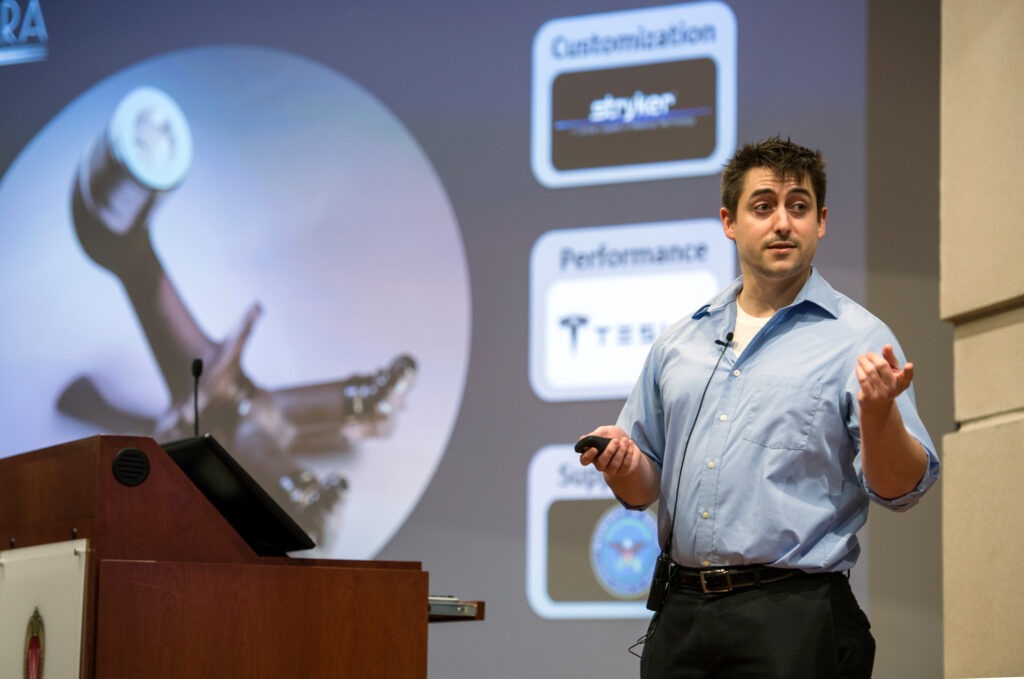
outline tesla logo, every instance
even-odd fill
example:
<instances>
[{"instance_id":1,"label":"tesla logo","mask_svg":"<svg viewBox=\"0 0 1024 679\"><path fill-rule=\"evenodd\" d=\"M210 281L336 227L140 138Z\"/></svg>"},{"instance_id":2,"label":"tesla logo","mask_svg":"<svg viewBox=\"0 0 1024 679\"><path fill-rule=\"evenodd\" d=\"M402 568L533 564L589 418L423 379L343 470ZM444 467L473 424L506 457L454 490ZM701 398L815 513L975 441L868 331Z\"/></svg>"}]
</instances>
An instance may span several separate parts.
<instances>
[{"instance_id":1,"label":"tesla logo","mask_svg":"<svg viewBox=\"0 0 1024 679\"><path fill-rule=\"evenodd\" d=\"M579 329L588 324L588 317L580 315L564 316L559 322L560 326L567 328L570 334L570 344L572 352L575 354L578 346Z\"/></svg>"},{"instance_id":2,"label":"tesla logo","mask_svg":"<svg viewBox=\"0 0 1024 679\"><path fill-rule=\"evenodd\" d=\"M652 344L660 331L666 325L647 322L633 323L608 323L592 324L588 315L570 314L560 318L558 324L568 332L571 353L577 354L582 340L586 340L588 346L594 346L598 348L646 346Z\"/></svg>"}]
</instances>

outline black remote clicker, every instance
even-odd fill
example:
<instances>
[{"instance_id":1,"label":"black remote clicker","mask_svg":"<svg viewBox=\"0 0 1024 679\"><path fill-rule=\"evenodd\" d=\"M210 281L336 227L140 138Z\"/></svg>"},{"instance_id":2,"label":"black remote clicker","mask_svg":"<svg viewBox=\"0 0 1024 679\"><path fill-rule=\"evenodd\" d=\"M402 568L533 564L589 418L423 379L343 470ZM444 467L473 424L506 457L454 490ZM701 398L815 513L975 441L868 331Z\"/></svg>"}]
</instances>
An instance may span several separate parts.
<instances>
[{"instance_id":1,"label":"black remote clicker","mask_svg":"<svg viewBox=\"0 0 1024 679\"><path fill-rule=\"evenodd\" d=\"M611 438L594 435L587 435L577 441L574 448L576 452L581 454L590 448L597 448L599 456L603 451L611 440Z\"/></svg>"}]
</instances>

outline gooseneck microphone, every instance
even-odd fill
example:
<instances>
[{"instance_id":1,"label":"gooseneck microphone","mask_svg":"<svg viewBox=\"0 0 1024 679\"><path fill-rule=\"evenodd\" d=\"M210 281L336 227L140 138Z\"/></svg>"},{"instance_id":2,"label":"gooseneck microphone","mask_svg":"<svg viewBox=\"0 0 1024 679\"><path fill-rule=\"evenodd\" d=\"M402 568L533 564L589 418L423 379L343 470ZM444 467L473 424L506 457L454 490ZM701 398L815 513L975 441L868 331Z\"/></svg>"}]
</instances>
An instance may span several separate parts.
<instances>
[{"instance_id":1,"label":"gooseneck microphone","mask_svg":"<svg viewBox=\"0 0 1024 679\"><path fill-rule=\"evenodd\" d=\"M195 436L199 437L199 379L203 369L203 361L199 358L194 358L191 365L191 370L194 380L193 400L194 410L194 432Z\"/></svg>"}]
</instances>

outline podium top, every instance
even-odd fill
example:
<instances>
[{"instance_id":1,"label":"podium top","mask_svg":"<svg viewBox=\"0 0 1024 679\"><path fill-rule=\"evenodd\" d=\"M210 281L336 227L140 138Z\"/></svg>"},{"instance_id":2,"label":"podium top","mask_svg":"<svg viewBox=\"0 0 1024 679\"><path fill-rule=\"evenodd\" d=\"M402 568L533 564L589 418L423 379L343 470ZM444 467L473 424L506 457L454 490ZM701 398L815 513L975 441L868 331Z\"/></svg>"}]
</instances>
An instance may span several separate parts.
<instances>
[{"instance_id":1,"label":"podium top","mask_svg":"<svg viewBox=\"0 0 1024 679\"><path fill-rule=\"evenodd\" d=\"M81 538L90 540L90 551L96 558L234 563L251 563L261 558L215 506L210 502L162 447L149 437L99 435L0 459L0 542L5 547L24 547Z\"/></svg>"}]
</instances>

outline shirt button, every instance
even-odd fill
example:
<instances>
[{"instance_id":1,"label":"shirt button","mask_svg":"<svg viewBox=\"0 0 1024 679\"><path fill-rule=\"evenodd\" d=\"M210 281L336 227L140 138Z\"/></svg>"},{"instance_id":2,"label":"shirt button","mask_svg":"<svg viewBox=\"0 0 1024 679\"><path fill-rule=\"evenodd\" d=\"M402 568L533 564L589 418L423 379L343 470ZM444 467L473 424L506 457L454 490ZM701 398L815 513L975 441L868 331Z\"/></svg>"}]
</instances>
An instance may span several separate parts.
<instances>
[{"instance_id":1,"label":"shirt button","mask_svg":"<svg viewBox=\"0 0 1024 679\"><path fill-rule=\"evenodd\" d=\"M727 421L728 419L728 415L724 414L722 414L719 416L719 420L723 422Z\"/></svg>"},{"instance_id":2,"label":"shirt button","mask_svg":"<svg viewBox=\"0 0 1024 679\"><path fill-rule=\"evenodd\" d=\"M741 375L741 371L737 369L733 371L733 375L736 377L738 377Z\"/></svg>"},{"instance_id":3,"label":"shirt button","mask_svg":"<svg viewBox=\"0 0 1024 679\"><path fill-rule=\"evenodd\" d=\"M707 463L707 467L710 469L714 469L716 465L714 461L710 461Z\"/></svg>"},{"instance_id":4,"label":"shirt button","mask_svg":"<svg viewBox=\"0 0 1024 679\"><path fill-rule=\"evenodd\" d=\"M704 511L701 513L701 517L705 519L707 519L710 517L710 513L708 511Z\"/></svg>"}]
</instances>

